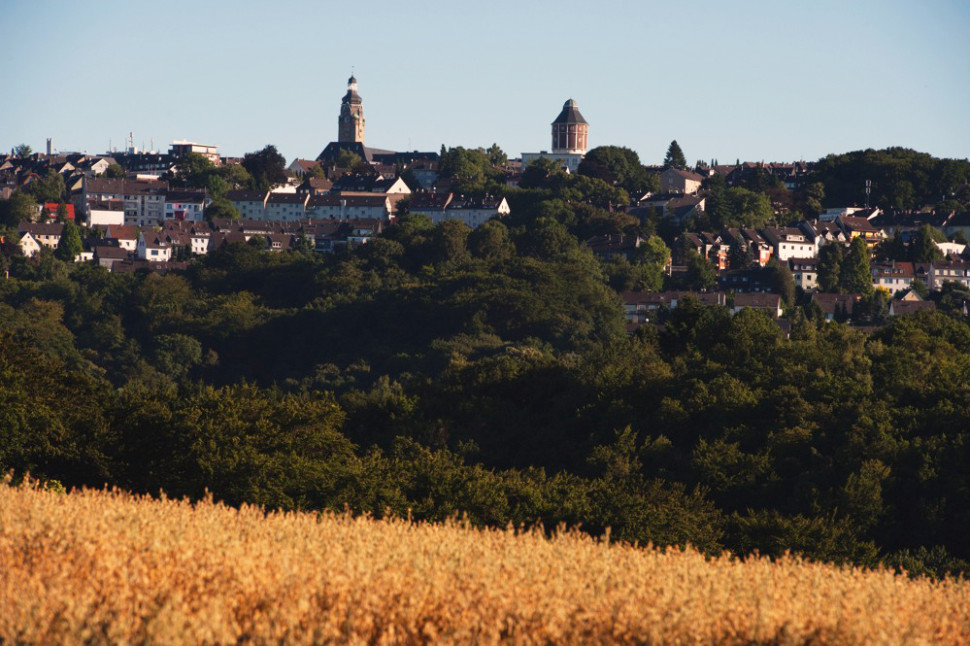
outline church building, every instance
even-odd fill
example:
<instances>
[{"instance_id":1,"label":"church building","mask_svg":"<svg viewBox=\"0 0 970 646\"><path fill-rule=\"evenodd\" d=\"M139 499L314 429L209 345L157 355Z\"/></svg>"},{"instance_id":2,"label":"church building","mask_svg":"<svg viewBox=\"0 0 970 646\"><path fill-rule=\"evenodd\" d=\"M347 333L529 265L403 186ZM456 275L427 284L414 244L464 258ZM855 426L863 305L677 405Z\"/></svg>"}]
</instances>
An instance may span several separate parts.
<instances>
[{"instance_id":1,"label":"church building","mask_svg":"<svg viewBox=\"0 0 970 646\"><path fill-rule=\"evenodd\" d=\"M367 162L371 162L374 153L386 153L391 151L386 151L368 148L364 145L365 137L365 122L362 99L358 91L358 81L352 74L347 83L347 92L342 98L338 122L338 137L336 141L331 141L316 159L320 162L326 164L334 164L342 151L352 152Z\"/></svg>"},{"instance_id":2,"label":"church building","mask_svg":"<svg viewBox=\"0 0 970 646\"><path fill-rule=\"evenodd\" d=\"M352 75L348 80L348 89L342 100L339 119L338 142L344 143L349 142L355 142L364 143L365 121L363 114L362 99L358 93L357 79Z\"/></svg>"}]
</instances>

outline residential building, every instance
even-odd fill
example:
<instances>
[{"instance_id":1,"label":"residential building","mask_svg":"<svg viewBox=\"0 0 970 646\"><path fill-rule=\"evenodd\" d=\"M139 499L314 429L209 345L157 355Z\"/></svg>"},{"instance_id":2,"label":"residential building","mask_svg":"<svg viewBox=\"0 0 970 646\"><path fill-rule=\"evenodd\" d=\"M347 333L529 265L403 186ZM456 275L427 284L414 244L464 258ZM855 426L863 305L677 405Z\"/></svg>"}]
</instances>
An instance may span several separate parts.
<instances>
[{"instance_id":1,"label":"residential building","mask_svg":"<svg viewBox=\"0 0 970 646\"><path fill-rule=\"evenodd\" d=\"M609 234L607 235L597 236L587 239L585 242L586 247L590 249L594 255L603 258L608 258L612 256L622 256L629 260L633 259L638 249L644 241L642 237L619 234Z\"/></svg>"},{"instance_id":2,"label":"residential building","mask_svg":"<svg viewBox=\"0 0 970 646\"><path fill-rule=\"evenodd\" d=\"M275 222L295 222L305 218L308 200L314 199L307 193L270 193L266 200L262 219Z\"/></svg>"},{"instance_id":3,"label":"residential building","mask_svg":"<svg viewBox=\"0 0 970 646\"><path fill-rule=\"evenodd\" d=\"M894 295L899 292L910 289L916 274L914 262L899 262L893 261L886 263L872 263L871 268L874 288L883 289Z\"/></svg>"},{"instance_id":4,"label":"residential building","mask_svg":"<svg viewBox=\"0 0 970 646\"><path fill-rule=\"evenodd\" d=\"M688 195L669 198L663 205L663 216L680 225L684 224L689 218L696 216L704 212L707 198L703 196Z\"/></svg>"},{"instance_id":5,"label":"residential building","mask_svg":"<svg viewBox=\"0 0 970 646\"><path fill-rule=\"evenodd\" d=\"M843 321L847 320L851 317L856 303L860 301L861 297L857 294L836 294L816 292L812 296L812 302L816 304L820 309L826 321Z\"/></svg>"},{"instance_id":6,"label":"residential building","mask_svg":"<svg viewBox=\"0 0 970 646\"><path fill-rule=\"evenodd\" d=\"M173 249L171 243L166 240L163 234L155 232L147 227L142 229L138 241L136 251L136 258L150 262L166 262L171 261Z\"/></svg>"},{"instance_id":7,"label":"residential building","mask_svg":"<svg viewBox=\"0 0 970 646\"><path fill-rule=\"evenodd\" d=\"M807 292L815 291L818 287L818 259L813 257L811 258L789 258L788 263L796 286Z\"/></svg>"},{"instance_id":8,"label":"residential building","mask_svg":"<svg viewBox=\"0 0 970 646\"><path fill-rule=\"evenodd\" d=\"M960 261L949 261L943 260L930 263L930 270L928 286L931 290L938 290L942 288L943 284L948 281L957 283L970 288L970 262Z\"/></svg>"},{"instance_id":9,"label":"residential building","mask_svg":"<svg viewBox=\"0 0 970 646\"><path fill-rule=\"evenodd\" d=\"M931 312L936 310L936 303L932 301L916 300L894 300L890 301L889 312L889 317L904 316L911 316L923 311L929 311Z\"/></svg>"},{"instance_id":10,"label":"residential building","mask_svg":"<svg viewBox=\"0 0 970 646\"><path fill-rule=\"evenodd\" d=\"M773 318L780 318L783 313L781 298L780 294L770 293L738 293L733 296L733 304L731 307L732 314L736 314L743 309L758 309L766 312Z\"/></svg>"},{"instance_id":11,"label":"residential building","mask_svg":"<svg viewBox=\"0 0 970 646\"><path fill-rule=\"evenodd\" d=\"M857 237L862 237L870 250L887 237L882 230L875 227L865 217L857 217L845 215L839 215L836 219L836 223L840 226L850 242Z\"/></svg>"},{"instance_id":12,"label":"residential building","mask_svg":"<svg viewBox=\"0 0 970 646\"><path fill-rule=\"evenodd\" d=\"M267 192L242 190L235 190L227 192L226 197L233 205L238 212L241 220L263 220L266 202L271 193Z\"/></svg>"},{"instance_id":13,"label":"residential building","mask_svg":"<svg viewBox=\"0 0 970 646\"><path fill-rule=\"evenodd\" d=\"M347 196L334 194L309 196L305 209L305 217L312 219L345 220L362 219L378 219L384 221L392 220L391 204L388 196L379 194L369 195L355 195Z\"/></svg>"},{"instance_id":14,"label":"residential building","mask_svg":"<svg viewBox=\"0 0 970 646\"><path fill-rule=\"evenodd\" d=\"M693 195L697 193L701 186L705 178L697 173L670 167L663 171L660 175L660 192L683 195Z\"/></svg>"},{"instance_id":15,"label":"residential building","mask_svg":"<svg viewBox=\"0 0 970 646\"><path fill-rule=\"evenodd\" d=\"M494 217L502 217L510 213L510 208L506 199L487 195L480 198L467 198L463 196L453 197L446 206L443 212L431 213L432 221L437 224L444 220L455 219L460 220L471 228L475 228Z\"/></svg>"},{"instance_id":16,"label":"residential building","mask_svg":"<svg viewBox=\"0 0 970 646\"><path fill-rule=\"evenodd\" d=\"M817 256L817 248L813 241L809 240L802 230L794 227L766 227L760 231L772 247L772 253L779 261L784 262L792 258L808 258Z\"/></svg>"},{"instance_id":17,"label":"residential building","mask_svg":"<svg viewBox=\"0 0 970 646\"><path fill-rule=\"evenodd\" d=\"M197 154L201 155L217 166L221 165L221 159L218 150L218 146L209 145L186 141L173 141L169 150L169 156L176 158L191 153Z\"/></svg>"},{"instance_id":18,"label":"residential building","mask_svg":"<svg viewBox=\"0 0 970 646\"><path fill-rule=\"evenodd\" d=\"M90 204L101 202L116 202L121 201L124 205L124 223L138 226L157 225L165 218L165 193L168 189L168 185L165 181L92 178L85 177L80 197L85 219L90 224Z\"/></svg>"},{"instance_id":19,"label":"residential building","mask_svg":"<svg viewBox=\"0 0 970 646\"><path fill-rule=\"evenodd\" d=\"M195 222L203 222L205 207L212 201L205 190L197 189L187 189L175 190L169 189L165 194L165 221L172 220Z\"/></svg>"},{"instance_id":20,"label":"residential building","mask_svg":"<svg viewBox=\"0 0 970 646\"><path fill-rule=\"evenodd\" d=\"M48 247L52 250L58 248L64 225L61 223L48 223L40 222L36 223L26 222L21 222L18 226L18 231L21 235L20 245L25 256L31 256L40 251L40 246ZM23 240L29 234L28 242ZM30 255L26 252L30 250Z\"/></svg>"}]
</instances>

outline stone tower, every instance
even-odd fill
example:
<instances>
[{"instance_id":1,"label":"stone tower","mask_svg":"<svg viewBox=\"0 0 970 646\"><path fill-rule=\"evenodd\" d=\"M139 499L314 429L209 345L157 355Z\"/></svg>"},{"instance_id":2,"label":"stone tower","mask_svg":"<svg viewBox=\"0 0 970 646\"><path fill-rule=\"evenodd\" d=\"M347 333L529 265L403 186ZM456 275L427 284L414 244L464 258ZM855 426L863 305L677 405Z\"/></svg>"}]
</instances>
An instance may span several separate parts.
<instances>
[{"instance_id":1,"label":"stone tower","mask_svg":"<svg viewBox=\"0 0 970 646\"><path fill-rule=\"evenodd\" d=\"M562 111L552 124L552 154L574 154L585 155L588 147L588 124L581 114L574 100L570 98L564 105Z\"/></svg>"},{"instance_id":2,"label":"stone tower","mask_svg":"<svg viewBox=\"0 0 970 646\"><path fill-rule=\"evenodd\" d=\"M363 115L362 100L357 91L357 79L352 75L348 80L348 89L342 100L339 119L338 142L344 143L355 142L364 143L365 127L365 120Z\"/></svg>"}]
</instances>

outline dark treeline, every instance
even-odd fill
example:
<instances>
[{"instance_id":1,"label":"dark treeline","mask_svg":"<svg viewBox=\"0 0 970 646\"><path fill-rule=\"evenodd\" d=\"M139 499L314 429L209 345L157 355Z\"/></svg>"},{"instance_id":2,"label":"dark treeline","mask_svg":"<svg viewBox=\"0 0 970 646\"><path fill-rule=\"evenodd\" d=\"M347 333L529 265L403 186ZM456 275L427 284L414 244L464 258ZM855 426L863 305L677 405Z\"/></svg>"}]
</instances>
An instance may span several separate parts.
<instances>
[{"instance_id":1,"label":"dark treeline","mask_svg":"<svg viewBox=\"0 0 970 646\"><path fill-rule=\"evenodd\" d=\"M580 246L572 232L606 216L587 207L546 201L531 221L491 222L473 231L454 221L434 228L424 216L406 216L390 233L352 252L324 256L302 251L274 254L248 244L227 246L194 263L186 274L111 274L95 266L66 264L46 252L31 261L14 257L9 280L0 280L0 468L61 481L67 486L109 484L140 492L247 502L287 509L332 508L440 519L461 511L477 524L574 524L624 540L778 554L789 548L817 559L871 565L882 563L935 574L964 570L970 557L970 426L970 328L959 309L898 320L870 335L795 308L790 340L766 314L681 304L662 327L645 326L628 336L608 267Z\"/></svg>"}]
</instances>

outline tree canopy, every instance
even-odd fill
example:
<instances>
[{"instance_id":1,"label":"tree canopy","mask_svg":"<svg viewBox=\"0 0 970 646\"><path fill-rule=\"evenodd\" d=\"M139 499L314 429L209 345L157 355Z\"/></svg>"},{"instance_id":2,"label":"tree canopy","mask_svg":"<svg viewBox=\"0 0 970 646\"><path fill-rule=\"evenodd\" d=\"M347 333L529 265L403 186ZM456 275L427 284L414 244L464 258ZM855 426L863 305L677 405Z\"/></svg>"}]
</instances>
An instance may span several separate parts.
<instances>
[{"instance_id":1,"label":"tree canopy","mask_svg":"<svg viewBox=\"0 0 970 646\"><path fill-rule=\"evenodd\" d=\"M274 145L268 145L261 150L243 156L242 165L251 177L251 187L255 190L268 190L273 186L285 183L286 179L285 170L285 158L279 154Z\"/></svg>"},{"instance_id":2,"label":"tree canopy","mask_svg":"<svg viewBox=\"0 0 970 646\"><path fill-rule=\"evenodd\" d=\"M664 167L669 168L686 169L687 164L685 155L684 154L676 140L672 140L667 150L663 163Z\"/></svg>"}]
</instances>

